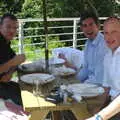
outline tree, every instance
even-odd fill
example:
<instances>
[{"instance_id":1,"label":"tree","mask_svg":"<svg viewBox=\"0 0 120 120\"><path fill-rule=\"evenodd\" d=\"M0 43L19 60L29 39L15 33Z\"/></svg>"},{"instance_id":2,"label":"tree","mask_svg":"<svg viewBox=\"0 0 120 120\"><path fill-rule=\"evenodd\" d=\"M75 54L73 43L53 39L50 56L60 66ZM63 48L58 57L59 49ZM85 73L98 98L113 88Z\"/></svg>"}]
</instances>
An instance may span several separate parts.
<instances>
[{"instance_id":1,"label":"tree","mask_svg":"<svg viewBox=\"0 0 120 120\"><path fill-rule=\"evenodd\" d=\"M116 5L115 0L61 0L63 1L57 0L48 0L48 3L51 3L49 4L48 5L49 9L49 13L48 11L49 16L54 17L79 17L79 14L85 9L86 9L90 8L99 13L99 16L109 16L119 11L116 11Z\"/></svg>"},{"instance_id":2,"label":"tree","mask_svg":"<svg viewBox=\"0 0 120 120\"><path fill-rule=\"evenodd\" d=\"M0 6L1 4L0 11L0 15L1 15L7 12L15 14L19 12L21 12L22 5L24 1L25 0L0 0Z\"/></svg>"},{"instance_id":3,"label":"tree","mask_svg":"<svg viewBox=\"0 0 120 120\"><path fill-rule=\"evenodd\" d=\"M22 8L21 17L24 18L42 18L42 1L40 0L25 0L25 1Z\"/></svg>"}]
</instances>

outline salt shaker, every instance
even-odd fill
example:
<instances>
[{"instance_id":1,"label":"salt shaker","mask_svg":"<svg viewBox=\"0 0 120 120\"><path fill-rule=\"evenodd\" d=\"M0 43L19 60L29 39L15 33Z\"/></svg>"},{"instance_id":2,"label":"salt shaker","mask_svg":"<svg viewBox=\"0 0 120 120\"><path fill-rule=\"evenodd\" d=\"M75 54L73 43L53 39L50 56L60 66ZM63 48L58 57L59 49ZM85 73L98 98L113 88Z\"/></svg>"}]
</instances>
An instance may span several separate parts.
<instances>
[{"instance_id":1,"label":"salt shaker","mask_svg":"<svg viewBox=\"0 0 120 120\"><path fill-rule=\"evenodd\" d=\"M66 103L67 103L67 99L68 95L66 91L66 85L61 85L60 88L60 97L63 98L63 102Z\"/></svg>"}]
</instances>

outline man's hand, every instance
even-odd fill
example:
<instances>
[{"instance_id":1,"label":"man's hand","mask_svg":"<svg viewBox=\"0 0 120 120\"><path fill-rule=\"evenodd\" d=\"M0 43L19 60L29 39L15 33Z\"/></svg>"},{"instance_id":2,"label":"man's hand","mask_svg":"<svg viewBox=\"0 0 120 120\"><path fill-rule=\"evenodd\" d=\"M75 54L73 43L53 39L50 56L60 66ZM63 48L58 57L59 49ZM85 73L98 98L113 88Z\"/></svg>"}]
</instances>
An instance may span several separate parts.
<instances>
[{"instance_id":1,"label":"man's hand","mask_svg":"<svg viewBox=\"0 0 120 120\"><path fill-rule=\"evenodd\" d=\"M58 57L65 60L65 61L64 65L67 67L71 68L75 70L77 70L77 69L73 64L69 63L69 62L66 58L64 54L61 53L60 52Z\"/></svg>"},{"instance_id":2,"label":"man's hand","mask_svg":"<svg viewBox=\"0 0 120 120\"><path fill-rule=\"evenodd\" d=\"M10 60L11 66L12 68L12 66L16 66L20 64L25 61L25 55L23 54L19 54L21 55L17 55L12 59Z\"/></svg>"},{"instance_id":3,"label":"man's hand","mask_svg":"<svg viewBox=\"0 0 120 120\"><path fill-rule=\"evenodd\" d=\"M64 54L60 53L59 53L58 57L65 60L66 63L67 60Z\"/></svg>"},{"instance_id":4,"label":"man's hand","mask_svg":"<svg viewBox=\"0 0 120 120\"><path fill-rule=\"evenodd\" d=\"M10 68L15 67L25 61L25 55L21 54L22 55L17 55L13 58L9 60L9 61L5 63L0 65L0 73L8 71Z\"/></svg>"}]
</instances>

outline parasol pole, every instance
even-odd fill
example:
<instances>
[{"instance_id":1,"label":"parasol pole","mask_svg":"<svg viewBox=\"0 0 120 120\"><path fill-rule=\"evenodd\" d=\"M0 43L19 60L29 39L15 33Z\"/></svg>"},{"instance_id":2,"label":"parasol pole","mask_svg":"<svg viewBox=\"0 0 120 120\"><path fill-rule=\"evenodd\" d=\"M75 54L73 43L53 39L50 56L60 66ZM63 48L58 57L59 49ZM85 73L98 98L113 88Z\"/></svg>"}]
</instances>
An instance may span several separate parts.
<instances>
[{"instance_id":1,"label":"parasol pole","mask_svg":"<svg viewBox=\"0 0 120 120\"><path fill-rule=\"evenodd\" d=\"M46 72L49 72L49 56L48 43L48 32L47 19L47 14L46 9L47 3L46 5L47 0L43 0L43 20L44 26L45 40L45 66Z\"/></svg>"}]
</instances>

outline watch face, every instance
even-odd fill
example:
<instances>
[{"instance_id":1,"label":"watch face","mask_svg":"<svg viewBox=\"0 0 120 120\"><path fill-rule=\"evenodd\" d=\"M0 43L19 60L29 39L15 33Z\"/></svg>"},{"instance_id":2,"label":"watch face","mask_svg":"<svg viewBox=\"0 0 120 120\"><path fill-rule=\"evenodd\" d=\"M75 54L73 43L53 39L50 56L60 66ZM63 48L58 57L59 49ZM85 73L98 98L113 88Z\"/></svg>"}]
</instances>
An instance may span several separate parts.
<instances>
[{"instance_id":1,"label":"watch face","mask_svg":"<svg viewBox=\"0 0 120 120\"><path fill-rule=\"evenodd\" d=\"M94 120L103 120L101 116L100 115L96 115L96 119Z\"/></svg>"}]
</instances>

